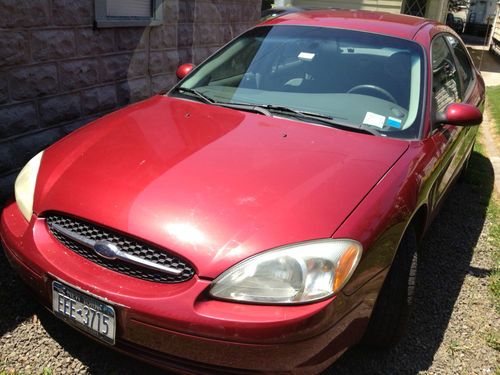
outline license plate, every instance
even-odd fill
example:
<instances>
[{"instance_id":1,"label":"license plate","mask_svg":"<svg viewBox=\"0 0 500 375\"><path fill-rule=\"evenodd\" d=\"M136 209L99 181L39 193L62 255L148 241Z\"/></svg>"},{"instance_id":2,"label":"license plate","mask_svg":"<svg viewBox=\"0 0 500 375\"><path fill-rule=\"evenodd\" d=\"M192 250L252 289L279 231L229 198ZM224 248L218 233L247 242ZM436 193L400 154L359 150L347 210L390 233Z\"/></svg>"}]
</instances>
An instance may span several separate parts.
<instances>
[{"instance_id":1,"label":"license plate","mask_svg":"<svg viewBox=\"0 0 500 375\"><path fill-rule=\"evenodd\" d=\"M97 299L87 294L74 289L57 281L53 281L52 286L53 305L52 303L53 312L60 318L109 344L114 344L116 323L115 312L112 306L108 305Z\"/></svg>"}]
</instances>

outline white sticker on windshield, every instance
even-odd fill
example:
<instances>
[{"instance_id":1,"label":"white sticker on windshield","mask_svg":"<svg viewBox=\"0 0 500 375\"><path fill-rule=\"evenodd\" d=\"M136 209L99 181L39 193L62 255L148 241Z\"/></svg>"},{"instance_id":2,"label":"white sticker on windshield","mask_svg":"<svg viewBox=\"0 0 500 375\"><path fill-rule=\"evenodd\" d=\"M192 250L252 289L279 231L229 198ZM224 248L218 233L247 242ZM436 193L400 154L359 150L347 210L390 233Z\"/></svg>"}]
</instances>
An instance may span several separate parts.
<instances>
[{"instance_id":1,"label":"white sticker on windshield","mask_svg":"<svg viewBox=\"0 0 500 375\"><path fill-rule=\"evenodd\" d=\"M300 52L298 56L299 59L308 61L312 61L315 56L315 54L314 53Z\"/></svg>"},{"instance_id":2,"label":"white sticker on windshield","mask_svg":"<svg viewBox=\"0 0 500 375\"><path fill-rule=\"evenodd\" d=\"M363 124L374 126L379 128L383 128L386 118L385 116L379 115L371 112L367 112L363 121Z\"/></svg>"}]
</instances>

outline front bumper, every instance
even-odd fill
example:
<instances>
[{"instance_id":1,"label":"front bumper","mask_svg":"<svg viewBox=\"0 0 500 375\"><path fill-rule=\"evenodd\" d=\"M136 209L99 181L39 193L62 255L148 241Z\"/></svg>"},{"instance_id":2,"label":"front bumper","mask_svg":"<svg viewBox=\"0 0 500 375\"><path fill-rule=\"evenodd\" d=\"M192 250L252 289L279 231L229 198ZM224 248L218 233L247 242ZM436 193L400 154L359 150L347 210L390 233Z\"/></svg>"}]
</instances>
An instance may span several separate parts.
<instances>
[{"instance_id":1,"label":"front bumper","mask_svg":"<svg viewBox=\"0 0 500 375\"><path fill-rule=\"evenodd\" d=\"M329 365L350 346L357 342L363 333L370 313L369 307L359 302L356 297L339 295L335 298L313 304L297 306L269 306L249 305L218 301L208 298L206 291L211 281L196 277L181 284L158 284L129 277L101 267L79 256L59 243L48 231L44 219L34 216L28 224L19 211L16 204L12 203L3 210L0 225L0 235L5 252L11 264L47 308L51 309L51 285L53 280L59 280L107 300L115 308L117 320L115 349L157 365L184 373L229 372L280 372L317 373Z\"/></svg>"}]
</instances>

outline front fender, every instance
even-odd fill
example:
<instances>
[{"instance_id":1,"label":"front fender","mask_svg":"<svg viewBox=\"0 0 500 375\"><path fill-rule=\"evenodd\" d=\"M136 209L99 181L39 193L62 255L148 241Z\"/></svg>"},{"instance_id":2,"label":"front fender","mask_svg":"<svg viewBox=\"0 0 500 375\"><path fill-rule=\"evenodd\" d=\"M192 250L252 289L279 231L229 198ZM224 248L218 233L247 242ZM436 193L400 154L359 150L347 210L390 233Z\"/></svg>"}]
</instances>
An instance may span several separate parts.
<instances>
[{"instance_id":1,"label":"front fender","mask_svg":"<svg viewBox=\"0 0 500 375\"><path fill-rule=\"evenodd\" d=\"M360 241L363 245L364 252L361 260L349 283L345 286L343 292L347 295L352 295L364 285L372 280L377 280L373 289L377 291L381 288L385 275L375 278L382 273L387 273L406 228L411 222L414 215L418 212L419 208L426 204L428 197L423 180L421 151L416 147L410 148L393 166L344 222L334 234L333 238L352 238Z\"/></svg>"}]
</instances>

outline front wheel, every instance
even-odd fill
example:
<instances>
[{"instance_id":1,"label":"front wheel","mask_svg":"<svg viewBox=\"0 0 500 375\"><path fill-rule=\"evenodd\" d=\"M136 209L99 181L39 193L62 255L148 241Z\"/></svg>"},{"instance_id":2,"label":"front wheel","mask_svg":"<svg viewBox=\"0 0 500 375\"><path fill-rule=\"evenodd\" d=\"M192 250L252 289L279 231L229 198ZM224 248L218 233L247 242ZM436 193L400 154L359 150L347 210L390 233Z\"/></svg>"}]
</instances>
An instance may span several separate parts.
<instances>
[{"instance_id":1,"label":"front wheel","mask_svg":"<svg viewBox=\"0 0 500 375\"><path fill-rule=\"evenodd\" d=\"M413 301L415 287L417 268L417 239L415 229L411 226L407 230L401 242L389 272L384 283L375 305L367 330L363 339L363 343L371 346L380 347L388 347L396 344L403 335L405 331Z\"/></svg>"}]
</instances>

